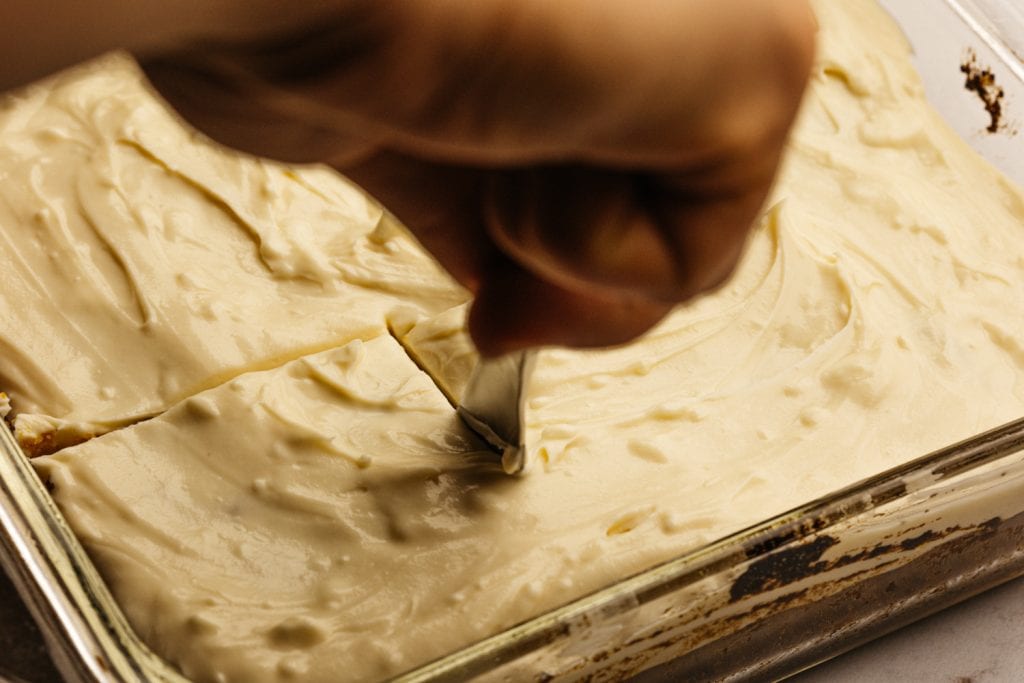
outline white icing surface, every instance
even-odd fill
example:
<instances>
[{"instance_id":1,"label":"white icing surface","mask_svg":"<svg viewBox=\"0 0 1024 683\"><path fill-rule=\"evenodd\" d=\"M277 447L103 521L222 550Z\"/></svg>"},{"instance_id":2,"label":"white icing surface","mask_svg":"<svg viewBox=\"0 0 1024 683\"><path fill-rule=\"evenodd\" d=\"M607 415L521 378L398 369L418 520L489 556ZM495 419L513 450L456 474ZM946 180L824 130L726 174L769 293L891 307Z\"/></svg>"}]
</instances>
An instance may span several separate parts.
<instances>
[{"instance_id":1,"label":"white icing surface","mask_svg":"<svg viewBox=\"0 0 1024 683\"><path fill-rule=\"evenodd\" d=\"M77 336L52 323L65 356L27 353L40 344L23 322L5 344L36 360L1 371L20 412L19 388L37 413L93 422L145 410L162 414L36 461L55 487L54 497L95 559L132 622L153 648L199 680L370 679L395 674L730 532L1024 413L1024 194L975 155L926 104L900 32L872 1L818 0L821 35L817 68L779 182L737 274L725 288L679 311L635 345L603 352L545 351L538 360L528 406L531 466L520 479L504 477L437 390L384 330L386 321L420 351L420 361L459 385L466 367L457 305L465 299L396 233L398 257L368 234L375 217L347 188L320 171L298 194L333 188L299 238L252 217L268 201L252 175L290 178L282 171L175 141L185 134L150 121L141 137L161 163L140 165L123 182L158 175L140 205L194 203L195 213L246 217L204 226L199 242L140 231L134 218L121 229L129 246L139 233L157 255L188 247L189 277L211 277L209 306L239 306L254 287L258 320L238 314L231 325L204 328L188 306L175 318L190 335L152 352L142 311L161 311L188 298L156 275L132 279L114 265L80 300L105 302L97 331L110 324L117 340L91 351L87 382L69 369ZM50 105L82 90L73 82L7 112L8 121L46 118ZM27 278L24 315L40 306L54 320L69 307ZM75 218L85 232L62 244L90 270L99 244L87 220ZM21 177L46 177L21 124L0 136L4 146L29 145ZM88 198L129 217L141 211L98 181ZM31 231L34 200L13 198L3 205L26 206L1 221ZM118 110L123 78L98 74L109 90L98 110ZM110 165L108 153L72 157L85 178ZM61 166L59 184L42 207L67 204L69 167ZM206 190L193 195L173 169L186 165ZM50 238L32 243L18 248L43 265ZM97 400L108 384L131 394L132 401ZM282 210L301 217L309 207L281 197ZM62 298L78 291L49 268ZM227 375L234 379L166 407ZM176 378L167 390L158 380L161 367ZM81 199L58 215L88 212ZM120 263L144 262L126 246Z\"/></svg>"},{"instance_id":2,"label":"white icing surface","mask_svg":"<svg viewBox=\"0 0 1024 683\"><path fill-rule=\"evenodd\" d=\"M276 366L288 359L384 331L384 311L397 304L436 313L466 298L393 221L356 189L324 169L290 169L233 155L199 140L182 128L146 90L128 58L113 56L11 97L0 105L0 270L0 384L12 397L20 441L29 451L50 450L160 412L188 395L249 370Z\"/></svg>"}]
</instances>

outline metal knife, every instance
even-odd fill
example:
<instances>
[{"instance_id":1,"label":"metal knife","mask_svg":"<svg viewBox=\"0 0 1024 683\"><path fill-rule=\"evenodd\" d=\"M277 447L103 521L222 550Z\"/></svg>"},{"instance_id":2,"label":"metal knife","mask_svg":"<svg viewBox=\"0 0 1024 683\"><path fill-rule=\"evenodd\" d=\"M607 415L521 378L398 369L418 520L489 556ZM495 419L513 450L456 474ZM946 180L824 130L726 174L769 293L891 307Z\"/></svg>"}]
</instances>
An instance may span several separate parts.
<instances>
[{"instance_id":1,"label":"metal knife","mask_svg":"<svg viewBox=\"0 0 1024 683\"><path fill-rule=\"evenodd\" d=\"M501 454L503 468L507 474L516 474L522 471L525 465L525 389L535 362L535 353L531 351L520 351L493 358L481 358L474 369L469 382L457 406L457 412L467 426L483 438L493 448Z\"/></svg>"},{"instance_id":2,"label":"metal knife","mask_svg":"<svg viewBox=\"0 0 1024 683\"><path fill-rule=\"evenodd\" d=\"M451 381L459 376L445 378L444 368L431 358L431 354L421 355L420 343L431 338L435 334L429 327L425 336L418 341L414 339L418 324L430 324L431 320L413 322L403 321L397 313L388 323L388 331L409 357L432 381L454 408L467 426L486 441L490 447L502 456L503 469L510 474L518 474L525 467L525 434L524 427L526 386L534 365L535 351L516 352L493 358L484 358L477 353L464 329L455 338L462 341L447 350L455 355L457 364L472 358L472 369L465 384Z\"/></svg>"}]
</instances>

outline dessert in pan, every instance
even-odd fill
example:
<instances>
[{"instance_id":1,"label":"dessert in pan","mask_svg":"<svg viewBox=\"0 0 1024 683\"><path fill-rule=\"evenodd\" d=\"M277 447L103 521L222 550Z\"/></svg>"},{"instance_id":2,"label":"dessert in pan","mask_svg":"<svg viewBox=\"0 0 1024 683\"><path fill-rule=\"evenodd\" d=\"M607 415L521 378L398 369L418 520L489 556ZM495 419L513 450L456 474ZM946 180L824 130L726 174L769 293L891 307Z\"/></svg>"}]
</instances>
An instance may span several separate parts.
<instances>
[{"instance_id":1,"label":"dessert in pan","mask_svg":"<svg viewBox=\"0 0 1024 683\"><path fill-rule=\"evenodd\" d=\"M43 453L152 416L181 399L246 371L275 366L290 358L379 334L384 328L380 311L396 304L433 314L466 299L381 210L349 185L327 171L286 169L247 159L198 142L146 90L128 58L114 56L7 99L0 124L4 181L0 191L0 219L4 228L3 385L13 398L17 439L29 453Z\"/></svg>"},{"instance_id":2,"label":"dessert in pan","mask_svg":"<svg viewBox=\"0 0 1024 683\"><path fill-rule=\"evenodd\" d=\"M634 345L600 352L541 351L529 388L526 472L509 478L404 349L454 387L465 382L467 345L461 322L466 297L384 212L337 176L320 169L290 169L234 156L190 135L148 95L129 61L111 57L12 97L0 114L0 226L5 240L2 387L10 396L14 431L135 629L148 646L194 680L377 679L393 676L711 541L927 452L1024 414L1024 256L1024 193L975 154L927 104L901 32L873 1L818 1L818 64L780 176L736 275L724 288L680 310Z\"/></svg>"}]
</instances>

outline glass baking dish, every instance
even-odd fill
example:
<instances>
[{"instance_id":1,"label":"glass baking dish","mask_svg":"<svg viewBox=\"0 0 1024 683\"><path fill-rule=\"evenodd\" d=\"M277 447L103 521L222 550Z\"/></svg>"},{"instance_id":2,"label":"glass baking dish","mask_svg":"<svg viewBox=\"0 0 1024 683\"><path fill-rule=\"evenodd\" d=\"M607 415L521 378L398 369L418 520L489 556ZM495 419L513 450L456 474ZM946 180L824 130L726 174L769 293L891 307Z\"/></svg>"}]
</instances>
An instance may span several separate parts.
<instances>
[{"instance_id":1,"label":"glass baking dish","mask_svg":"<svg viewBox=\"0 0 1024 683\"><path fill-rule=\"evenodd\" d=\"M1024 572L1024 423L1022 419L900 466L719 540L426 665L401 677L405 681L455 680L478 677L490 680L612 680L635 675L641 680L762 679L786 676ZM137 639L94 568L11 435L0 428L0 560L40 626L57 668L70 681L178 681L185 680ZM964 91L959 66L968 50L995 71L1003 88L1010 130L1019 125L1011 118L1024 94L1024 13L1008 0L883 0L913 43L929 94L964 139L1018 182L1024 182L1024 136L984 134L987 118L975 95Z\"/></svg>"}]
</instances>

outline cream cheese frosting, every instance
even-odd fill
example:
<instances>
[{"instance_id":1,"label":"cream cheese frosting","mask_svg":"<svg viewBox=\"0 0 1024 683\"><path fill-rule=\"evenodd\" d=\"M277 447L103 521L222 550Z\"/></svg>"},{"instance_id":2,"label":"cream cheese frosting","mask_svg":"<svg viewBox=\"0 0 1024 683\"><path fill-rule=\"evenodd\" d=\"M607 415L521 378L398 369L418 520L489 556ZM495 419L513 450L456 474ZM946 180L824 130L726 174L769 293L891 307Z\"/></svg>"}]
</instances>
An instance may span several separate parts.
<instances>
[{"instance_id":1,"label":"cream cheese frosting","mask_svg":"<svg viewBox=\"0 0 1024 683\"><path fill-rule=\"evenodd\" d=\"M175 391L136 390L153 417L35 461L62 509L145 642L191 677L201 681L370 680L394 675L721 536L1024 413L1024 193L977 156L928 106L899 29L872 0L817 0L819 51L812 81L777 184L736 275L724 288L679 310L635 344L600 352L545 350L539 355L527 401L529 467L521 477L507 478L397 341L398 336L456 394L470 365L462 323L465 294L438 275L430 261L401 247L396 261L375 245L371 205L323 171L304 171L302 189L330 220L312 217L308 258L287 257L284 275L262 260L262 239L233 220L210 226L201 243L220 264L225 250L209 247L233 238L237 255L282 297L262 300L259 343L251 357L234 351L253 327L203 328L203 344L233 349L178 380ZM143 157L160 159L151 202L179 205L181 192L212 213L254 214L266 199L249 174L290 172L208 150L196 159L172 141ZM64 386L49 353L4 374L15 400L43 377L31 404L76 419L105 404L94 399L112 357L126 373L139 361L153 378L178 367L99 347L88 386L84 402L45 402ZM327 318L335 296L353 297L338 310L361 323L332 322L319 352L270 334L270 299ZM135 134L153 146L185 136L149 122ZM141 319L126 296L109 298L113 319ZM68 216L74 191L62 183L50 199ZM226 282L208 304L234 306L235 285ZM105 107L116 109L122 73L110 75ZM203 181L163 185L180 166ZM7 111L8 120L27 119L19 103ZM296 221L308 209L280 202ZM34 226L27 203L16 223ZM207 256L191 253L197 278ZM153 300L174 280L154 281ZM98 416L130 413L127 402ZM28 331L20 349L34 359ZM310 271L317 294L305 296ZM35 112L49 110L39 91ZM124 218L130 236L139 220ZM369 264L354 245L376 256Z\"/></svg>"},{"instance_id":2,"label":"cream cheese frosting","mask_svg":"<svg viewBox=\"0 0 1024 683\"><path fill-rule=\"evenodd\" d=\"M375 203L327 169L293 169L239 156L207 143L185 129L146 91L140 74L127 57L113 56L7 99L0 110L0 268L0 385L11 394L18 439L30 451L49 450L158 413L189 395L249 370L276 366L291 358L383 332L386 310L395 305L437 313L467 297Z\"/></svg>"}]
</instances>

